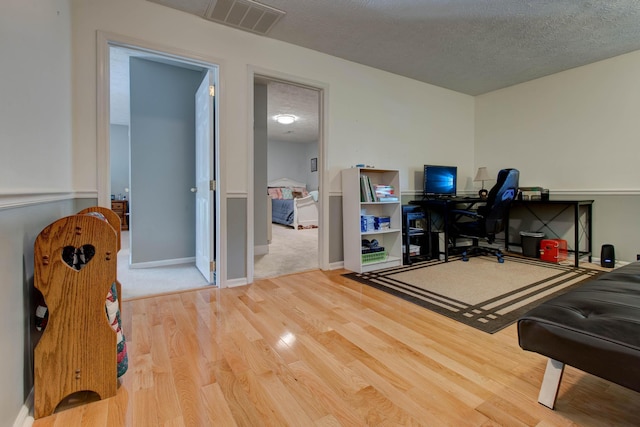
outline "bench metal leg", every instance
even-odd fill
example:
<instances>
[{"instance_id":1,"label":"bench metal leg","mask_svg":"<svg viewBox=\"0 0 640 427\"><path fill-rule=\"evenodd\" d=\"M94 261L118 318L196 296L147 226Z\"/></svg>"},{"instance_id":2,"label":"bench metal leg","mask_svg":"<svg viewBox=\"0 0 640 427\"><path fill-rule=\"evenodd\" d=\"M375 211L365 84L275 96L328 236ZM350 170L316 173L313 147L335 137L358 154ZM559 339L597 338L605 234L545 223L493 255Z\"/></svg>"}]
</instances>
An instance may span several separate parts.
<instances>
[{"instance_id":1,"label":"bench metal leg","mask_svg":"<svg viewBox=\"0 0 640 427\"><path fill-rule=\"evenodd\" d=\"M565 364L556 360L549 358L540 390L538 398L538 402L551 409L554 409L555 403L563 373Z\"/></svg>"}]
</instances>

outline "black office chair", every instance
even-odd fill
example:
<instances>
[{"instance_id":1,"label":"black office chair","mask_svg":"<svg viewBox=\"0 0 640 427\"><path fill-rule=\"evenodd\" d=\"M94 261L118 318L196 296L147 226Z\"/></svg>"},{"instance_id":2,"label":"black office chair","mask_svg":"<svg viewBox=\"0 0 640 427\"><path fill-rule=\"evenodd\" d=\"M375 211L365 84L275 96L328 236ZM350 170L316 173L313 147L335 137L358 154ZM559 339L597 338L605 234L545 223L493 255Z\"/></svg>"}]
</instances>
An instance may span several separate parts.
<instances>
[{"instance_id":1,"label":"black office chair","mask_svg":"<svg viewBox=\"0 0 640 427\"><path fill-rule=\"evenodd\" d=\"M462 261L468 261L468 256L472 254L487 253L494 254L500 263L504 262L503 255L499 248L495 248L479 245L480 238L490 245L494 243L496 235L503 231L511 203L516 196L519 183L519 171L515 169L502 169L498 174L497 181L488 194L485 205L481 206L476 210L461 210L455 209L451 211L452 215L449 231L449 236L455 249L457 239L472 239L472 246L466 248L462 253Z\"/></svg>"}]
</instances>

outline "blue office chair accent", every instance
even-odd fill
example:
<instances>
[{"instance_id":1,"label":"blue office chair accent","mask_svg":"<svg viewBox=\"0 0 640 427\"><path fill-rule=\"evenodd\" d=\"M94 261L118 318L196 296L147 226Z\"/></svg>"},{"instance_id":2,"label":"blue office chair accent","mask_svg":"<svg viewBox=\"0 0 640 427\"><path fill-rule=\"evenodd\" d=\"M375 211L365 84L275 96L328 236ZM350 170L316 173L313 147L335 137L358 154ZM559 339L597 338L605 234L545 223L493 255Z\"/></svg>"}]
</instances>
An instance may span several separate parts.
<instances>
[{"instance_id":1,"label":"blue office chair accent","mask_svg":"<svg viewBox=\"0 0 640 427\"><path fill-rule=\"evenodd\" d=\"M503 255L499 248L495 248L479 245L481 239L490 245L494 243L496 235L504 230L505 225L511 203L516 196L519 185L519 171L513 168L500 170L496 183L489 192L484 206L480 206L477 210L461 210L455 209L451 211L452 217L450 221L449 234L453 247L456 247L456 239L472 239L472 246L466 248L462 253L462 261L468 261L468 256L472 254L488 253L496 255L498 262L504 263Z\"/></svg>"}]
</instances>

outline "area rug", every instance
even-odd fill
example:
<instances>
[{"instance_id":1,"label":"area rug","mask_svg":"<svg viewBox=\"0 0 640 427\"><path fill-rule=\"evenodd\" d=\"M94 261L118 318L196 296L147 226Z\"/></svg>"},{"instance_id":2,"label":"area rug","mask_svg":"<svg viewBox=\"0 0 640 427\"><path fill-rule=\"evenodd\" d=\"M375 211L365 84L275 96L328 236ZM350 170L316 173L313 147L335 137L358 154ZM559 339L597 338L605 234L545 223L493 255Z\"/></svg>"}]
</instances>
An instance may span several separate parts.
<instances>
[{"instance_id":1,"label":"area rug","mask_svg":"<svg viewBox=\"0 0 640 427\"><path fill-rule=\"evenodd\" d=\"M412 265L380 270L364 273L349 273L344 276L386 292L488 333L495 333L516 321L520 316L533 307L578 285L582 282L598 275L602 271L571 265L564 265L542 262L532 258L524 258L505 255L505 263L498 263L495 257L485 256L472 257L466 262L455 256L449 258L447 263L438 260L416 263Z\"/></svg>"}]
</instances>

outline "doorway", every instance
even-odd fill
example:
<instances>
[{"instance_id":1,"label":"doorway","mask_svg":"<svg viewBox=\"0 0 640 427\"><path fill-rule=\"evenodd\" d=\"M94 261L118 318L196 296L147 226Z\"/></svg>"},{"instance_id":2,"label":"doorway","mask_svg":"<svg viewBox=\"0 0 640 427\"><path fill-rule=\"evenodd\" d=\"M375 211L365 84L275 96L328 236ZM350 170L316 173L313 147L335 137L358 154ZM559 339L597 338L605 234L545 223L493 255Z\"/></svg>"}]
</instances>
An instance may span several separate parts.
<instances>
[{"instance_id":1,"label":"doorway","mask_svg":"<svg viewBox=\"0 0 640 427\"><path fill-rule=\"evenodd\" d=\"M206 74L212 75L211 82L217 82L217 66L129 45L107 42L109 60L123 55L129 66L129 58L134 57L130 62L140 71L151 68L167 75L171 85L158 83L146 85L144 74L134 82L135 71L131 68L131 80L125 79L123 84L118 80L130 74L114 68L112 61L108 61L110 80L107 86L110 101L109 124L111 131L108 147L111 155L113 146L114 125L127 128L126 134L129 140L128 163L124 169L128 171L127 184L125 188L113 188L112 172L118 168L122 160L110 155L109 181L106 190L112 198L124 197L129 200L130 211L129 222L131 229L122 236L130 240L122 246L131 250L125 262L118 265L131 266L130 277L138 288L146 280L139 278L147 273L157 274L161 270L164 277L170 276L175 268L177 277L191 277L187 280L175 280L175 290L199 287L217 283L215 256L219 251L219 226L217 181L217 119L213 113L216 108L211 108L211 158L199 163L206 163L212 168L210 182L206 186L210 191L211 220L209 245L211 274L206 278L196 274L184 274L186 266L195 271L196 247L196 194L197 189L195 172L196 168L195 118L191 122L191 136L179 136L174 139L189 147L173 152L179 144L170 141L163 146L159 137L176 130L171 128L158 132L158 127L162 127L161 119L150 125L155 129L155 135L146 136L146 144L129 143L144 129L144 125L132 126L130 116L137 103L131 97L139 87L143 87L138 98L147 99L155 98L161 92L177 88L175 74L190 75L189 87L194 86L185 104L177 108L181 110L191 109L195 112L196 92ZM172 290L170 286L159 287L155 293L151 282L151 288L142 294L164 293ZM162 167L158 156L164 154L173 162L167 167ZM127 297L126 280L122 280L124 297ZM159 183L163 175L171 178L163 184ZM174 214L166 215L173 204L176 208ZM211 106L217 104L212 91ZM181 181L178 177L180 167L183 171ZM173 101L176 93L166 95ZM175 163L179 157L181 164L179 168ZM165 223L161 224L159 218L164 216ZM135 296L140 296L140 289L136 289ZM129 111L129 117L120 110Z\"/></svg>"},{"instance_id":2,"label":"doorway","mask_svg":"<svg viewBox=\"0 0 640 427\"><path fill-rule=\"evenodd\" d=\"M255 74L254 84L254 278L263 278L320 268L320 172L318 166L321 162L321 119L322 89L282 79ZM277 119L285 117L289 122L279 123ZM285 189L292 189L291 197ZM281 193L275 190L282 188Z\"/></svg>"}]
</instances>

